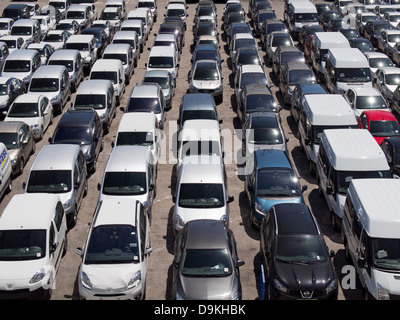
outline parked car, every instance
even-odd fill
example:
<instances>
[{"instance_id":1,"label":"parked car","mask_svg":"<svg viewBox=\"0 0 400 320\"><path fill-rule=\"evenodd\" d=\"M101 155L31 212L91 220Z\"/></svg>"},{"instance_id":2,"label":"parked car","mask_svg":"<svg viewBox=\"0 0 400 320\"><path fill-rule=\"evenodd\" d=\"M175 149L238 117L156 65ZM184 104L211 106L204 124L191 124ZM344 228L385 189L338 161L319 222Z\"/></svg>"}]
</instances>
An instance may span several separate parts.
<instances>
[{"instance_id":1,"label":"parked car","mask_svg":"<svg viewBox=\"0 0 400 320\"><path fill-rule=\"evenodd\" d=\"M391 172L394 178L400 178L400 158L399 154L400 142L400 137L398 136L394 136L390 137L384 138L380 145L382 150L385 155L389 165L390 169Z\"/></svg>"},{"instance_id":2,"label":"parked car","mask_svg":"<svg viewBox=\"0 0 400 320\"><path fill-rule=\"evenodd\" d=\"M400 82L400 68L396 67L385 67L377 69L375 78L373 79L374 83L373 82L374 87L378 89L386 100L390 103L392 99L393 94L397 87Z\"/></svg>"},{"instance_id":3,"label":"parked car","mask_svg":"<svg viewBox=\"0 0 400 320\"><path fill-rule=\"evenodd\" d=\"M377 37L377 48L384 53L391 57L393 52L393 48L396 44L396 43L400 42L400 30L383 30Z\"/></svg>"},{"instance_id":4,"label":"parked car","mask_svg":"<svg viewBox=\"0 0 400 320\"><path fill-rule=\"evenodd\" d=\"M386 101L380 92L375 88L349 88L344 95L345 98L352 108L356 117L358 119L360 115L363 111L370 110L381 110L390 111L389 107Z\"/></svg>"},{"instance_id":5,"label":"parked car","mask_svg":"<svg viewBox=\"0 0 400 320\"><path fill-rule=\"evenodd\" d=\"M274 73L277 78L278 79L279 79L280 71L281 70L283 65L287 62L294 62L305 63L305 59L303 54L298 47L294 46L283 46L276 49L272 59L272 68Z\"/></svg>"},{"instance_id":6,"label":"parked car","mask_svg":"<svg viewBox=\"0 0 400 320\"><path fill-rule=\"evenodd\" d=\"M256 65L241 65L238 71L235 75L234 82L234 86L236 101L239 101L240 92L244 86L251 84L255 85L258 84L270 86L269 80L268 79L262 66Z\"/></svg>"},{"instance_id":7,"label":"parked car","mask_svg":"<svg viewBox=\"0 0 400 320\"><path fill-rule=\"evenodd\" d=\"M22 94L26 93L26 86L23 81L14 77L0 77L0 112L7 112L9 108L16 98Z\"/></svg>"},{"instance_id":8,"label":"parked car","mask_svg":"<svg viewBox=\"0 0 400 320\"><path fill-rule=\"evenodd\" d=\"M63 19L58 22L55 28L55 30L62 30L66 31L72 35L78 34L80 32L81 28L77 20L73 19Z\"/></svg>"},{"instance_id":9,"label":"parked car","mask_svg":"<svg viewBox=\"0 0 400 320\"><path fill-rule=\"evenodd\" d=\"M363 35L364 37L370 40L374 47L377 47L378 42L378 38L382 31L387 30L391 30L395 28L390 24L390 22L382 20L375 20L373 21L368 21L365 26L364 28Z\"/></svg>"},{"instance_id":10,"label":"parked car","mask_svg":"<svg viewBox=\"0 0 400 320\"><path fill-rule=\"evenodd\" d=\"M25 49L27 50L17 50L11 53L8 56L5 61L1 72L1 76L6 77L14 77L22 80L27 87L34 72L38 69L41 64L41 58L39 52L35 50Z\"/></svg>"},{"instance_id":11,"label":"parked car","mask_svg":"<svg viewBox=\"0 0 400 320\"><path fill-rule=\"evenodd\" d=\"M163 70L152 70L146 72L143 79L143 83L155 83L159 84L162 90L166 104L166 109L172 109L172 99L175 94L175 82L170 72Z\"/></svg>"},{"instance_id":12,"label":"parked car","mask_svg":"<svg viewBox=\"0 0 400 320\"><path fill-rule=\"evenodd\" d=\"M47 64L50 57L54 52L55 50L55 48L49 44L47 44L42 42L40 43L32 43L29 45L28 45L27 49L31 49L36 50L39 52L41 59L41 63L42 65L46 65Z\"/></svg>"},{"instance_id":13,"label":"parked car","mask_svg":"<svg viewBox=\"0 0 400 320\"><path fill-rule=\"evenodd\" d=\"M400 136L400 126L396 118L390 111L386 110L367 110L363 111L358 119L358 127L361 129L365 129L369 131L375 139L380 146L384 138L392 136Z\"/></svg>"},{"instance_id":14,"label":"parked car","mask_svg":"<svg viewBox=\"0 0 400 320\"><path fill-rule=\"evenodd\" d=\"M97 58L100 59L106 47L109 43L107 34L105 32L102 28L94 27L89 27L91 28L86 28L79 33L82 34L91 34L95 37L94 38L95 45L97 49Z\"/></svg>"},{"instance_id":15,"label":"parked car","mask_svg":"<svg viewBox=\"0 0 400 320\"><path fill-rule=\"evenodd\" d=\"M267 40L266 49L266 61L269 66L272 64L273 55L277 47L282 46L294 46L294 42L291 36L288 32L275 32L271 33Z\"/></svg>"},{"instance_id":16,"label":"parked car","mask_svg":"<svg viewBox=\"0 0 400 320\"><path fill-rule=\"evenodd\" d=\"M239 268L244 265L244 261L239 259L233 232L225 226L222 221L216 221L200 219L188 222L178 236L175 242L174 249L174 254L171 296L175 300L193 299L198 300L217 300L221 299L242 300L242 291Z\"/></svg>"},{"instance_id":17,"label":"parked car","mask_svg":"<svg viewBox=\"0 0 400 320\"><path fill-rule=\"evenodd\" d=\"M349 39L349 43L352 48L358 48L362 53L369 52L375 52L375 50L372 44L368 39L362 38L351 38L353 39Z\"/></svg>"}]
</instances>

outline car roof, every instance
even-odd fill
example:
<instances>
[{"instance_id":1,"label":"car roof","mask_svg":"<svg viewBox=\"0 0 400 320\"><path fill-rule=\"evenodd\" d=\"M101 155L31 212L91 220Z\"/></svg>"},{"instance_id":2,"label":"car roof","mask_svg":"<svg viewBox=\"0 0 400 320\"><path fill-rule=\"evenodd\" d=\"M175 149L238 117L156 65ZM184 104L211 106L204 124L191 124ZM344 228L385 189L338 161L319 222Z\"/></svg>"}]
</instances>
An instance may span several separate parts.
<instances>
[{"instance_id":1,"label":"car roof","mask_svg":"<svg viewBox=\"0 0 400 320\"><path fill-rule=\"evenodd\" d=\"M153 46L151 49L149 57L154 56L175 56L175 48L174 48L171 46Z\"/></svg>"},{"instance_id":2,"label":"car roof","mask_svg":"<svg viewBox=\"0 0 400 320\"><path fill-rule=\"evenodd\" d=\"M276 113L272 112L254 112L249 115L249 123L251 123L251 128L262 128L269 127L272 125L274 127L278 127L279 117Z\"/></svg>"},{"instance_id":3,"label":"car roof","mask_svg":"<svg viewBox=\"0 0 400 320\"><path fill-rule=\"evenodd\" d=\"M400 68L398 67L383 67L378 69L382 70L385 74L400 74Z\"/></svg>"},{"instance_id":4,"label":"car roof","mask_svg":"<svg viewBox=\"0 0 400 320\"><path fill-rule=\"evenodd\" d=\"M277 230L278 236L301 235L312 235L316 236L320 234L318 229L314 218L309 208L306 204L300 203L282 203L273 206L274 210L274 214L277 226Z\"/></svg>"},{"instance_id":5,"label":"car roof","mask_svg":"<svg viewBox=\"0 0 400 320\"><path fill-rule=\"evenodd\" d=\"M153 129L155 125L156 117L155 113L149 112L134 112L130 113L124 113L122 116L118 126L118 132L136 132L134 131L143 132L147 132Z\"/></svg>"},{"instance_id":6,"label":"car roof","mask_svg":"<svg viewBox=\"0 0 400 320\"><path fill-rule=\"evenodd\" d=\"M160 88L158 84L152 83L137 83L133 88L131 92L130 97L143 97L147 98L158 97L158 96L160 92Z\"/></svg>"},{"instance_id":7,"label":"car roof","mask_svg":"<svg viewBox=\"0 0 400 320\"><path fill-rule=\"evenodd\" d=\"M170 72L166 70L149 70L145 73L144 77L168 77L170 76Z\"/></svg>"},{"instance_id":8,"label":"car roof","mask_svg":"<svg viewBox=\"0 0 400 320\"><path fill-rule=\"evenodd\" d=\"M117 59L98 59L93 65L91 69L91 73L93 71L100 71L98 70L105 71L115 71L116 68L120 68L122 65L122 64L121 60Z\"/></svg>"},{"instance_id":9,"label":"car roof","mask_svg":"<svg viewBox=\"0 0 400 320\"><path fill-rule=\"evenodd\" d=\"M363 96L368 95L368 96L372 95L374 96L381 95L381 93L374 87L354 87L356 88L351 88L355 93L358 96Z\"/></svg>"},{"instance_id":10,"label":"car roof","mask_svg":"<svg viewBox=\"0 0 400 320\"><path fill-rule=\"evenodd\" d=\"M116 198L112 197L101 200L100 206L96 216L93 222L93 228L101 225L129 225L136 226L136 216L137 200L127 197L120 197Z\"/></svg>"},{"instance_id":11,"label":"car roof","mask_svg":"<svg viewBox=\"0 0 400 320\"><path fill-rule=\"evenodd\" d=\"M125 53L129 52L130 49L131 51L131 47L129 44L125 43L121 43L115 44L116 43L112 43L107 45L103 53L103 54L108 53L121 53L121 52Z\"/></svg>"},{"instance_id":12,"label":"car roof","mask_svg":"<svg viewBox=\"0 0 400 320\"><path fill-rule=\"evenodd\" d=\"M31 172L33 170L71 170L74 164L74 160L81 149L79 145L73 144L46 144L41 148L34 161L31 168Z\"/></svg>"},{"instance_id":13,"label":"car roof","mask_svg":"<svg viewBox=\"0 0 400 320\"><path fill-rule=\"evenodd\" d=\"M93 38L94 40L94 35L90 34L78 34L76 35L72 35L67 39L67 43L77 43L77 42L81 43L85 43L90 42Z\"/></svg>"},{"instance_id":14,"label":"car roof","mask_svg":"<svg viewBox=\"0 0 400 320\"><path fill-rule=\"evenodd\" d=\"M183 158L180 177L181 176L180 183L223 183L224 180L222 168L223 169L222 157L215 155L188 155Z\"/></svg>"},{"instance_id":15,"label":"car roof","mask_svg":"<svg viewBox=\"0 0 400 320\"><path fill-rule=\"evenodd\" d=\"M247 95L258 94L265 94L272 95L271 89L266 85L255 84L252 84L244 86L244 89Z\"/></svg>"},{"instance_id":16,"label":"car roof","mask_svg":"<svg viewBox=\"0 0 400 320\"><path fill-rule=\"evenodd\" d=\"M38 52L37 50L29 49L24 49L22 50L16 50L10 53L6 59L7 60L24 60L28 59L31 60L34 56L38 54Z\"/></svg>"},{"instance_id":17,"label":"car roof","mask_svg":"<svg viewBox=\"0 0 400 320\"><path fill-rule=\"evenodd\" d=\"M19 127L25 123L22 121L1 121L0 124L0 132L13 132L11 133L17 132Z\"/></svg>"},{"instance_id":18,"label":"car roof","mask_svg":"<svg viewBox=\"0 0 400 320\"><path fill-rule=\"evenodd\" d=\"M299 84L295 85L298 86L302 93L303 94L309 94L322 93L320 94L328 93L324 86L320 85L322 84L314 83L316 84Z\"/></svg>"},{"instance_id":19,"label":"car roof","mask_svg":"<svg viewBox=\"0 0 400 320\"><path fill-rule=\"evenodd\" d=\"M304 62L294 61L290 61L292 62L287 62L283 65L286 65L289 70L289 71L294 70L311 70L309 66Z\"/></svg>"},{"instance_id":20,"label":"car roof","mask_svg":"<svg viewBox=\"0 0 400 320\"><path fill-rule=\"evenodd\" d=\"M366 110L362 112L365 113L368 117L370 121L396 121L397 123L397 119L396 118L391 111L385 110Z\"/></svg>"},{"instance_id":21,"label":"car roof","mask_svg":"<svg viewBox=\"0 0 400 320\"><path fill-rule=\"evenodd\" d=\"M364 52L364 55L368 58L389 58L385 53L376 51L370 51L368 52Z\"/></svg>"},{"instance_id":22,"label":"car roof","mask_svg":"<svg viewBox=\"0 0 400 320\"><path fill-rule=\"evenodd\" d=\"M78 90L76 94L91 94L102 93L110 87L110 84L112 84L110 80L102 79L90 79L83 81L78 88Z\"/></svg>"},{"instance_id":23,"label":"car roof","mask_svg":"<svg viewBox=\"0 0 400 320\"><path fill-rule=\"evenodd\" d=\"M30 103L34 102L38 102L40 97L43 95L35 93L30 93L28 92L23 94L22 94L18 96L15 100L15 104L17 101L18 103L25 102L30 102Z\"/></svg>"},{"instance_id":24,"label":"car roof","mask_svg":"<svg viewBox=\"0 0 400 320\"><path fill-rule=\"evenodd\" d=\"M226 229L222 221L213 220L207 219L201 219L199 220L192 220L187 222L186 231L186 249L216 249L227 248Z\"/></svg>"},{"instance_id":25,"label":"car roof","mask_svg":"<svg viewBox=\"0 0 400 320\"><path fill-rule=\"evenodd\" d=\"M59 196L55 194L43 193L23 193L14 195L9 202L2 213L0 220L0 230L19 230L46 229L50 226L49 222L54 218L56 205L60 200ZM32 217L36 217L33 220Z\"/></svg>"},{"instance_id":26,"label":"car roof","mask_svg":"<svg viewBox=\"0 0 400 320\"><path fill-rule=\"evenodd\" d=\"M259 65L240 65L241 73L265 73L264 69Z\"/></svg>"},{"instance_id":27,"label":"car roof","mask_svg":"<svg viewBox=\"0 0 400 320\"><path fill-rule=\"evenodd\" d=\"M191 120L186 120L182 129L179 133L178 140L180 141L184 140L195 141L203 140L208 141L220 141L221 137L219 123L217 120L205 119L189 119Z\"/></svg>"},{"instance_id":28,"label":"car roof","mask_svg":"<svg viewBox=\"0 0 400 320\"><path fill-rule=\"evenodd\" d=\"M111 152L110 152L104 172L123 172L121 171L130 172L146 172L150 159L150 150L148 146L118 145L120 146L114 146Z\"/></svg>"},{"instance_id":29,"label":"car roof","mask_svg":"<svg viewBox=\"0 0 400 320\"><path fill-rule=\"evenodd\" d=\"M22 25L20 26L33 25L37 23L37 21L33 19L32 19L20 19L16 21L15 21L13 25L12 26L12 27Z\"/></svg>"},{"instance_id":30,"label":"car roof","mask_svg":"<svg viewBox=\"0 0 400 320\"><path fill-rule=\"evenodd\" d=\"M53 78L56 76L58 77L62 75L62 74L66 68L65 66L59 65L41 65L34 73L32 77L33 78Z\"/></svg>"},{"instance_id":31,"label":"car roof","mask_svg":"<svg viewBox=\"0 0 400 320\"><path fill-rule=\"evenodd\" d=\"M73 49L58 49L60 50L55 50L54 53L50 56L49 60L68 60L73 59L79 54L79 50Z\"/></svg>"},{"instance_id":32,"label":"car roof","mask_svg":"<svg viewBox=\"0 0 400 320\"><path fill-rule=\"evenodd\" d=\"M211 94L207 93L190 93L188 94L184 94L182 98L182 105L185 110L210 109L215 110L215 106L213 97Z\"/></svg>"},{"instance_id":33,"label":"car roof","mask_svg":"<svg viewBox=\"0 0 400 320\"><path fill-rule=\"evenodd\" d=\"M258 169L263 168L276 168L278 167L289 168L293 169L292 165L285 151L277 149L260 149L255 151L254 150L254 154L255 160L256 160L258 165Z\"/></svg>"}]
</instances>

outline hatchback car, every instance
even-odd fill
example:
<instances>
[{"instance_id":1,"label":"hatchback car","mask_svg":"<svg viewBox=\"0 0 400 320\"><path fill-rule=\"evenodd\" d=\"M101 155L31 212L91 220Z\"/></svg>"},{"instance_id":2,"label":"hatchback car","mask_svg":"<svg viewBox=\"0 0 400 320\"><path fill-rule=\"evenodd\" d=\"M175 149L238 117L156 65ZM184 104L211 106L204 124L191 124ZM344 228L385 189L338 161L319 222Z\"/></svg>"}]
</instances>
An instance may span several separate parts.
<instances>
[{"instance_id":1,"label":"hatchback car","mask_svg":"<svg viewBox=\"0 0 400 320\"><path fill-rule=\"evenodd\" d=\"M80 145L85 157L88 172L92 173L96 171L98 157L103 148L103 126L99 117L95 110L91 109L74 109L70 108L61 117L54 131L53 136L49 138L49 143L54 144L76 144Z\"/></svg>"},{"instance_id":2,"label":"hatchback car","mask_svg":"<svg viewBox=\"0 0 400 320\"><path fill-rule=\"evenodd\" d=\"M171 109L172 105L172 98L175 94L175 82L170 72L169 72L165 70L150 70L145 73L143 80L144 83L155 83L159 84L163 92L165 101L166 101L166 107L167 109Z\"/></svg>"},{"instance_id":3,"label":"hatchback car","mask_svg":"<svg viewBox=\"0 0 400 320\"><path fill-rule=\"evenodd\" d=\"M115 299L132 300L140 300L145 298L148 259L152 249L150 245L150 224L142 204L132 199L107 199L98 204L88 233L84 248L77 247L76 251L82 258L78 274L78 285L80 299L87 300Z\"/></svg>"},{"instance_id":4,"label":"hatchback car","mask_svg":"<svg viewBox=\"0 0 400 320\"><path fill-rule=\"evenodd\" d=\"M283 299L305 299L336 300L338 296L338 280L331 259L334 255L334 251L329 251L322 232L310 208L304 204L278 204L273 206L262 222L260 233L260 254L264 272L266 297L270 300Z\"/></svg>"},{"instance_id":5,"label":"hatchback car","mask_svg":"<svg viewBox=\"0 0 400 320\"><path fill-rule=\"evenodd\" d=\"M217 36L218 34L217 28L216 28L212 22L204 21L206 22L200 22L197 26L195 30L193 32L193 44L196 44L200 36L208 35L209 36Z\"/></svg>"},{"instance_id":6,"label":"hatchback car","mask_svg":"<svg viewBox=\"0 0 400 320\"><path fill-rule=\"evenodd\" d=\"M384 110L367 110L362 113L358 119L358 127L361 129L365 129L369 131L375 139L380 146L384 138L394 136L400 136L400 126L396 118L390 111Z\"/></svg>"},{"instance_id":7,"label":"hatchback car","mask_svg":"<svg viewBox=\"0 0 400 320\"><path fill-rule=\"evenodd\" d=\"M293 164L285 151L279 150L257 150L246 160L246 167L244 183L244 187L250 210L250 214L249 219L251 223L255 228L259 228L263 219L273 205L280 203L304 203L303 192L307 189L307 185L301 186L297 172Z\"/></svg>"},{"instance_id":8,"label":"hatchback car","mask_svg":"<svg viewBox=\"0 0 400 320\"><path fill-rule=\"evenodd\" d=\"M376 70L376 76L374 79L373 86L378 89L386 100L390 103L392 99L393 94L397 87L400 83L400 68L396 67L383 67Z\"/></svg>"},{"instance_id":9,"label":"hatchback car","mask_svg":"<svg viewBox=\"0 0 400 320\"><path fill-rule=\"evenodd\" d=\"M261 44L264 50L266 49L268 40L269 37L272 32L287 32L287 28L284 22L280 20L276 19L271 19L273 20L266 20L263 24L262 31L260 35Z\"/></svg>"},{"instance_id":10,"label":"hatchback car","mask_svg":"<svg viewBox=\"0 0 400 320\"><path fill-rule=\"evenodd\" d=\"M236 242L233 232L220 221L204 220L201 219L188 222L175 241L174 250L172 289L171 295L173 300L184 300L188 299L203 300L240 300L242 296L239 267L244 265L244 261L239 259L236 246Z\"/></svg>"},{"instance_id":11,"label":"hatchback car","mask_svg":"<svg viewBox=\"0 0 400 320\"><path fill-rule=\"evenodd\" d=\"M400 42L400 30L395 29L397 30L383 30L377 37L377 48L384 53L391 57L393 52L393 48L396 44L396 43Z\"/></svg>"},{"instance_id":12,"label":"hatchback car","mask_svg":"<svg viewBox=\"0 0 400 320\"><path fill-rule=\"evenodd\" d=\"M64 30L50 30L50 31L46 33L41 42L47 44L51 45L55 50L61 49L65 49L65 46L66 42L70 36L69 32Z\"/></svg>"},{"instance_id":13,"label":"hatchback car","mask_svg":"<svg viewBox=\"0 0 400 320\"><path fill-rule=\"evenodd\" d=\"M368 110L384 110L389 111L389 107L386 101L381 94L376 88L349 88L344 95L345 98L352 108L357 119L363 111Z\"/></svg>"},{"instance_id":14,"label":"hatchback car","mask_svg":"<svg viewBox=\"0 0 400 320\"><path fill-rule=\"evenodd\" d=\"M214 98L217 103L222 103L223 99L223 81L222 73L218 65L217 61L213 60L200 60L195 63L190 72L188 79L189 83L190 83L189 90L190 93L210 93Z\"/></svg>"},{"instance_id":15,"label":"hatchback car","mask_svg":"<svg viewBox=\"0 0 400 320\"><path fill-rule=\"evenodd\" d=\"M37 141L42 139L45 132L53 120L53 107L49 100L46 96L38 94L32 93L27 93L19 96L15 100L8 111L4 121L15 121L19 122L22 121L29 125L32 131L33 135Z\"/></svg>"},{"instance_id":16,"label":"hatchback car","mask_svg":"<svg viewBox=\"0 0 400 320\"><path fill-rule=\"evenodd\" d=\"M374 79L376 76L376 72L378 68L389 67L394 67L394 65L391 59L385 54L381 52L378 52L375 51L371 52L364 52L364 54L368 60L369 65L371 70L371 75Z\"/></svg>"},{"instance_id":17,"label":"hatchback car","mask_svg":"<svg viewBox=\"0 0 400 320\"><path fill-rule=\"evenodd\" d=\"M191 62L193 64L194 64L198 61L203 60L215 60L217 63L219 68L221 69L222 67L222 62L224 62L224 59L221 59L221 57L219 53L219 50L213 45L203 44L201 45L197 45L192 57Z\"/></svg>"},{"instance_id":18,"label":"hatchback car","mask_svg":"<svg viewBox=\"0 0 400 320\"><path fill-rule=\"evenodd\" d=\"M234 87L236 99L237 102L239 100L240 92L244 86L249 85L265 85L270 86L268 78L264 70L263 66L257 65L241 65L238 71L235 75L234 82Z\"/></svg>"},{"instance_id":19,"label":"hatchback car","mask_svg":"<svg viewBox=\"0 0 400 320\"><path fill-rule=\"evenodd\" d=\"M234 37L231 42L230 51L230 57L232 62L234 58L238 49L243 48L253 48L258 50L258 46L256 41L252 34L248 33L236 33Z\"/></svg>"},{"instance_id":20,"label":"hatchback car","mask_svg":"<svg viewBox=\"0 0 400 320\"><path fill-rule=\"evenodd\" d=\"M375 50L372 44L368 39L362 38L351 38L353 39L349 39L349 41L350 47L354 48L358 48L361 52L365 53L366 52L374 52Z\"/></svg>"},{"instance_id":21,"label":"hatchback car","mask_svg":"<svg viewBox=\"0 0 400 320\"><path fill-rule=\"evenodd\" d=\"M6 147L9 154L12 166L12 173L15 175L21 174L23 171L25 165L29 159L30 155L34 153L36 149L36 145L34 137L30 128L25 122L19 121L20 122L14 121L11 122L7 121L0 121L0 140Z\"/></svg>"},{"instance_id":22,"label":"hatchback car","mask_svg":"<svg viewBox=\"0 0 400 320\"><path fill-rule=\"evenodd\" d=\"M233 74L234 74L239 70L240 66L245 65L258 65L262 66L263 65L259 52L260 51L256 48L239 48L236 52L236 53L231 62L232 70Z\"/></svg>"},{"instance_id":23,"label":"hatchback car","mask_svg":"<svg viewBox=\"0 0 400 320\"><path fill-rule=\"evenodd\" d=\"M250 114L248 118L244 123L242 129L242 156L247 158L255 151L261 149L278 149L283 151L287 151L287 147L286 144L288 140L284 134L279 115L272 112L255 112Z\"/></svg>"},{"instance_id":24,"label":"hatchback car","mask_svg":"<svg viewBox=\"0 0 400 320\"><path fill-rule=\"evenodd\" d=\"M288 32L274 32L269 35L267 42L266 49L266 58L268 65L271 65L273 56L276 49L281 46L294 46L294 42L291 36Z\"/></svg>"},{"instance_id":25,"label":"hatchback car","mask_svg":"<svg viewBox=\"0 0 400 320\"><path fill-rule=\"evenodd\" d=\"M294 46L281 46L276 49L272 59L272 68L275 75L278 79L283 64L287 62L305 62L305 59L303 54L298 47Z\"/></svg>"},{"instance_id":26,"label":"hatchback car","mask_svg":"<svg viewBox=\"0 0 400 320\"><path fill-rule=\"evenodd\" d=\"M26 86L23 81L14 77L0 77L0 112L7 112L10 106L18 96L26 92Z\"/></svg>"}]
</instances>

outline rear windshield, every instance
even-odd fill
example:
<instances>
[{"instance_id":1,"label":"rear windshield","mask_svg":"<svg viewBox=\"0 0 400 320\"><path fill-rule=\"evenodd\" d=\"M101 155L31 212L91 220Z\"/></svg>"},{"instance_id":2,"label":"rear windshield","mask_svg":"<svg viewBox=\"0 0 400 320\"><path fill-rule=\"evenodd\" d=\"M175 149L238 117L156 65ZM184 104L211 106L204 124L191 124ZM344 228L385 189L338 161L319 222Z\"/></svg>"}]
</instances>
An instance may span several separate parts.
<instances>
[{"instance_id":1,"label":"rear windshield","mask_svg":"<svg viewBox=\"0 0 400 320\"><path fill-rule=\"evenodd\" d=\"M71 191L71 170L32 170L30 174L28 182L26 191L29 193L65 193Z\"/></svg>"}]
</instances>

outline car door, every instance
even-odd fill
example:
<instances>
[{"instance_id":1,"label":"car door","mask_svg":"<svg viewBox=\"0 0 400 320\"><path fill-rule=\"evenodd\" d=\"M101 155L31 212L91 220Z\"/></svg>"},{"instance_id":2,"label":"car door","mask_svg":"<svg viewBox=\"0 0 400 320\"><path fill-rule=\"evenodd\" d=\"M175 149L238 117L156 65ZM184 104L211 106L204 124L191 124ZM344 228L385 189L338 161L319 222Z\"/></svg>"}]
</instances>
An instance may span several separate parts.
<instances>
[{"instance_id":1,"label":"car door","mask_svg":"<svg viewBox=\"0 0 400 320\"><path fill-rule=\"evenodd\" d=\"M62 256L66 238L66 225L64 222L65 218L64 216L65 214L61 202L58 202L55 209L55 213L54 218L50 226L49 248L51 249L49 257L55 269L55 272L57 272ZM55 279L55 273L54 276Z\"/></svg>"},{"instance_id":2,"label":"car door","mask_svg":"<svg viewBox=\"0 0 400 320\"><path fill-rule=\"evenodd\" d=\"M69 83L69 74L67 70L65 69L62 75L61 80L62 99L64 105L70 98L71 92L71 91Z\"/></svg>"},{"instance_id":3,"label":"car door","mask_svg":"<svg viewBox=\"0 0 400 320\"><path fill-rule=\"evenodd\" d=\"M34 140L31 133L30 128L27 124L23 123L21 126L18 133L19 137L19 142L22 147L22 156L24 160L24 162L26 162L30 155L33 146Z\"/></svg>"}]
</instances>

